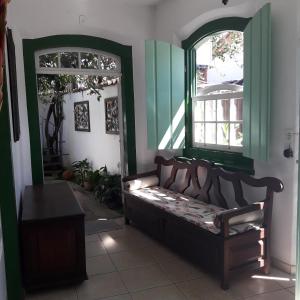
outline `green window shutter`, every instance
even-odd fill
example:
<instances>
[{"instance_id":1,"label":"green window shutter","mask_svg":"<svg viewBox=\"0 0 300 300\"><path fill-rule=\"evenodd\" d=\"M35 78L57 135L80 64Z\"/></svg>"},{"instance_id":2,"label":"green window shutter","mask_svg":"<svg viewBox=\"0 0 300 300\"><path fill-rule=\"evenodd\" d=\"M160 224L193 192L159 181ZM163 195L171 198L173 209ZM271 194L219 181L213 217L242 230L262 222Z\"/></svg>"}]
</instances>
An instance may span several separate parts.
<instances>
[{"instance_id":1,"label":"green window shutter","mask_svg":"<svg viewBox=\"0 0 300 300\"><path fill-rule=\"evenodd\" d=\"M146 63L146 90L148 137L148 147L151 149L178 149L184 146L185 135L184 116L185 112L184 101L184 50L167 43L153 40L148 40L145 45Z\"/></svg>"},{"instance_id":2,"label":"green window shutter","mask_svg":"<svg viewBox=\"0 0 300 300\"><path fill-rule=\"evenodd\" d=\"M269 152L270 126L270 111L271 89L271 9L270 4L267 4L254 16L247 26L244 32L244 98L243 111L244 155L257 160L268 160Z\"/></svg>"}]
</instances>

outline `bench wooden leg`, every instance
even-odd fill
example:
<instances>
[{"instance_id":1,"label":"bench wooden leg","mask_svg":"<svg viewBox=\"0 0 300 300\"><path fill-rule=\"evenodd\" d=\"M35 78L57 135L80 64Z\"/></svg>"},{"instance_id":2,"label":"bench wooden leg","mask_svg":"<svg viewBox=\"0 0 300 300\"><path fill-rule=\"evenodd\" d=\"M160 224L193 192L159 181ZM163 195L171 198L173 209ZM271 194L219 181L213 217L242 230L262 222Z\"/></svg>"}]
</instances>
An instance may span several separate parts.
<instances>
[{"instance_id":1,"label":"bench wooden leg","mask_svg":"<svg viewBox=\"0 0 300 300\"><path fill-rule=\"evenodd\" d=\"M271 270L270 271L271 265L270 260L269 258L265 258L264 264L264 268L263 266L262 270L265 275L269 275Z\"/></svg>"},{"instance_id":2,"label":"bench wooden leg","mask_svg":"<svg viewBox=\"0 0 300 300\"><path fill-rule=\"evenodd\" d=\"M224 241L223 256L222 276L221 284L221 288L224 290L228 290L229 288L229 251L228 246L226 242L227 241Z\"/></svg>"},{"instance_id":3,"label":"bench wooden leg","mask_svg":"<svg viewBox=\"0 0 300 300\"><path fill-rule=\"evenodd\" d=\"M265 238L264 243L264 267L262 269L263 273L266 275L270 274L271 263L270 254L270 250L269 237L267 238Z\"/></svg>"},{"instance_id":4,"label":"bench wooden leg","mask_svg":"<svg viewBox=\"0 0 300 300\"><path fill-rule=\"evenodd\" d=\"M130 225L130 219L125 216L124 219L125 217L125 223L126 225Z\"/></svg>"},{"instance_id":5,"label":"bench wooden leg","mask_svg":"<svg viewBox=\"0 0 300 300\"><path fill-rule=\"evenodd\" d=\"M228 278L226 279L227 278L222 278L221 284L221 288L224 290L228 290L229 288L229 282Z\"/></svg>"}]
</instances>

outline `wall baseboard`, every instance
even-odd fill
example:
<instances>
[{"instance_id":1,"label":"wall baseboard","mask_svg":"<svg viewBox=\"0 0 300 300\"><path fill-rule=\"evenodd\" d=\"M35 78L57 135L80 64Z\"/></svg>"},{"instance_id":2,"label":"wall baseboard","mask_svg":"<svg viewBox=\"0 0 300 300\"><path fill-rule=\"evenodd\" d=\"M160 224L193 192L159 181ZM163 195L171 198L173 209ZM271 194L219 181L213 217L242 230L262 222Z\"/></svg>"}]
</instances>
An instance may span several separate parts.
<instances>
[{"instance_id":1,"label":"wall baseboard","mask_svg":"<svg viewBox=\"0 0 300 300\"><path fill-rule=\"evenodd\" d=\"M276 258L272 257L271 259L272 265L273 266L287 273L291 274L295 274L296 272L296 267L295 265L291 265Z\"/></svg>"}]
</instances>

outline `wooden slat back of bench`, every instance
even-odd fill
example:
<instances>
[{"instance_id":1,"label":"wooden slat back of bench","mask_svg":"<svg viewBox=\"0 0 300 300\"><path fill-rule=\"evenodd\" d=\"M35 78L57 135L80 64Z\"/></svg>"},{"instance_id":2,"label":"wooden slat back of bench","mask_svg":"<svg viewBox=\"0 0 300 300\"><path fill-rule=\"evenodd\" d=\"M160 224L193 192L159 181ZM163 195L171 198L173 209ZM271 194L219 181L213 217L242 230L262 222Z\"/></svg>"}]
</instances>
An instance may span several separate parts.
<instances>
[{"instance_id":1,"label":"wooden slat back of bench","mask_svg":"<svg viewBox=\"0 0 300 300\"><path fill-rule=\"evenodd\" d=\"M238 207L243 207L252 203L245 198L243 188L243 183L251 187L266 188L265 196L261 199L256 199L255 203L259 201L266 202L272 202L273 196L274 192L279 192L283 190L283 184L278 178L268 177L258 179L241 172L228 172L210 162L203 160L195 160L179 161L174 158L166 159L160 156L155 157L155 162L157 165L157 173L161 181L162 167L165 166L173 167L171 169L170 175L164 183L160 182L160 183L164 188L171 189L175 182L179 171L185 171L185 177L183 181L176 189L176 191L184 194L188 189L191 196L207 203L213 203L227 209L232 207L232 202L235 202ZM235 199L227 199L221 186L221 180L224 180L232 186L233 193L232 197ZM199 168L207 169L205 173L206 178L199 178ZM266 205L266 210L269 205Z\"/></svg>"},{"instance_id":2,"label":"wooden slat back of bench","mask_svg":"<svg viewBox=\"0 0 300 300\"><path fill-rule=\"evenodd\" d=\"M274 192L281 192L283 189L283 183L279 179L272 177L266 177L258 179L241 172L229 172L219 167L212 167L211 172L212 184L214 197L217 202L221 204L225 208L231 208L228 201L224 195L221 188L221 180L225 180L232 185L234 193L234 201L239 207L243 207L248 205L254 202L264 202L266 203L273 200L273 196ZM265 188L265 192L263 198L257 199L254 201L250 202L245 198L243 184L247 185L250 187L261 188Z\"/></svg>"},{"instance_id":3,"label":"wooden slat back of bench","mask_svg":"<svg viewBox=\"0 0 300 300\"><path fill-rule=\"evenodd\" d=\"M192 197L197 198L210 204L209 191L211 187L212 182L210 172L213 165L209 162L204 160L194 160L180 161L173 158L168 160L160 156L156 156L155 162L157 165L157 173L161 180L162 167L172 166L171 170L170 175L165 182L160 182L163 187L169 189L173 186L176 181L177 175L180 170L185 171L185 177L182 183L177 187L176 191L184 194L189 188L189 193ZM198 168L202 168L206 169L206 178L200 181L198 174ZM203 182L202 186L200 182Z\"/></svg>"}]
</instances>

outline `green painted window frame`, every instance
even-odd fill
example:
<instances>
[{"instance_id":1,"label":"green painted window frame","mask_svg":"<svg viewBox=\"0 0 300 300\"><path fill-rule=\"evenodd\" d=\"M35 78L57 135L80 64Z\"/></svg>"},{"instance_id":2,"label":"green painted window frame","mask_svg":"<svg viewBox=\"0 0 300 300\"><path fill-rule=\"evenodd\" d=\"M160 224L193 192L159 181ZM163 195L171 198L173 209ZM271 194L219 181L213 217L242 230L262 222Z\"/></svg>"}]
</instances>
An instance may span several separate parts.
<instances>
[{"instance_id":1,"label":"green painted window frame","mask_svg":"<svg viewBox=\"0 0 300 300\"><path fill-rule=\"evenodd\" d=\"M212 34L220 31L229 30L244 31L251 18L230 17L214 20L205 24L193 33L186 39L182 41L182 47L185 51L185 64L186 68L185 87L186 94L185 95L185 122L186 126L185 139L185 143L186 147L183 151L183 156L189 158L198 158L207 159L216 163L231 171L242 171L250 174L254 174L254 163L252 159L247 157L244 157L242 153L219 150L214 150L203 148L196 148L192 146L192 95L195 90L195 79L196 73L195 69L196 61L196 52L194 48L197 43L204 38Z\"/></svg>"},{"instance_id":2,"label":"green painted window frame","mask_svg":"<svg viewBox=\"0 0 300 300\"><path fill-rule=\"evenodd\" d=\"M28 116L30 139L32 175L33 184L43 184L43 171L42 152L40 140L37 94L36 72L35 67L35 52L41 50L64 47L76 47L93 49L107 52L119 56L121 60L122 79L121 77L123 120L124 150L125 160L128 165L128 171L129 175L136 174L136 150L135 127L134 99L133 76L132 46L123 45L113 41L101 38L83 35L56 35L35 39L23 39L23 49L25 76L27 103Z\"/></svg>"}]
</instances>

